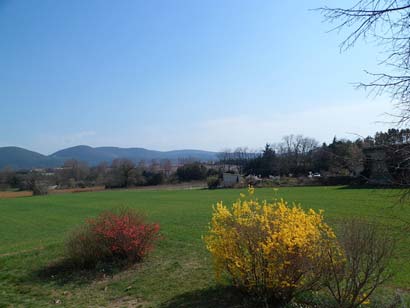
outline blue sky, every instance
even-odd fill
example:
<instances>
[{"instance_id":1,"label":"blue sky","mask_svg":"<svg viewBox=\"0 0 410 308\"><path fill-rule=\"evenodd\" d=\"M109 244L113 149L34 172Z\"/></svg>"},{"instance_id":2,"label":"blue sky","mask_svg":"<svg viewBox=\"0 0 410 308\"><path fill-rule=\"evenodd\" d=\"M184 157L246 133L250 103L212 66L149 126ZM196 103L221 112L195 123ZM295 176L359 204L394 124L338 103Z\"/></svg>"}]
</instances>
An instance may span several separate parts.
<instances>
[{"instance_id":1,"label":"blue sky","mask_svg":"<svg viewBox=\"0 0 410 308\"><path fill-rule=\"evenodd\" d=\"M367 93L355 89L352 83L368 79L363 69L378 71L379 49L371 44L360 43L353 49L340 54L339 46L344 34L328 33L331 25L324 23L319 13L309 10L324 5L347 5L348 1L249 1L228 0L158 1L28 0L16 1L0 0L0 146L16 145L47 154L65 147L77 145L139 147L162 150L189 148L216 150L241 146L260 148L267 142L278 142L285 134L301 134L329 142L333 136L355 138L352 134L367 135L388 127L383 121L390 120L381 114L392 111L388 97L370 98Z\"/></svg>"}]
</instances>

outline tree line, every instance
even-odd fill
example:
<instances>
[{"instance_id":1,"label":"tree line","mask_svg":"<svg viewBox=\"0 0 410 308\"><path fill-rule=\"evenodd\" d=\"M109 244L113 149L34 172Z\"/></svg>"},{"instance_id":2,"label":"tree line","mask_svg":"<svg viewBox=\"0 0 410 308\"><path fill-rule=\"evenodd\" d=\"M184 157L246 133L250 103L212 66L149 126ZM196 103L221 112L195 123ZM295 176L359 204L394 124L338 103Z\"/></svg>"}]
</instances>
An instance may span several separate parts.
<instances>
[{"instance_id":1,"label":"tree line","mask_svg":"<svg viewBox=\"0 0 410 308\"><path fill-rule=\"evenodd\" d=\"M402 183L408 179L407 173L410 168L410 129L390 129L385 132L378 132L373 136L351 140L334 138L331 143L324 143L320 145L315 139L298 135L291 135L283 137L282 141L276 144L267 144L261 152L250 151L246 148L239 148L233 151L226 151L220 154L220 162L232 169L236 165L238 171L245 175L257 175L262 177L277 176L305 176L313 172L326 176L338 176L361 177L365 179L370 176L372 160L367 153L372 149L381 148L383 155L382 159L391 178Z\"/></svg>"},{"instance_id":2,"label":"tree line","mask_svg":"<svg viewBox=\"0 0 410 308\"><path fill-rule=\"evenodd\" d=\"M125 188L129 187L157 185L167 183L174 183L198 180L204 180L209 176L219 172L208 167L199 162L186 160L178 167L172 165L172 162L168 160L158 161L153 161L148 164L143 161L136 163L128 159L116 159L110 164L106 163L102 163L96 166L88 166L86 163L75 160L67 160L64 165L58 168L48 169L37 169L22 171L15 171L11 168L7 167L0 171L0 189L7 189L30 190L37 194L44 194L50 187L62 189L71 188L81 188L97 186L104 186L107 188Z\"/></svg>"},{"instance_id":3,"label":"tree line","mask_svg":"<svg viewBox=\"0 0 410 308\"><path fill-rule=\"evenodd\" d=\"M373 136L351 140L334 138L331 143L320 144L315 139L298 135L290 135L283 137L281 142L274 144L266 144L262 151L253 151L246 148L238 148L234 150L224 150L218 154L218 161L207 164L190 160L180 161L178 166L173 165L170 160L154 161L148 163L141 161L137 163L127 159L115 159L111 164L103 163L96 166L89 166L85 163L74 160L68 160L59 168L41 170L15 171L7 167L0 171L0 189L32 190L37 194L42 194L51 186L58 188L80 188L96 186L104 186L108 188L120 188L192 181L212 180L214 186L218 186L224 172L238 173L245 176L254 175L267 179L271 176L292 177L305 177L309 174L317 173L324 177L360 177L364 179L371 177L371 167L372 161L368 153L371 149L382 149L382 159L392 184L406 185L410 184L410 129L390 129L385 132L378 132Z\"/></svg>"}]
</instances>

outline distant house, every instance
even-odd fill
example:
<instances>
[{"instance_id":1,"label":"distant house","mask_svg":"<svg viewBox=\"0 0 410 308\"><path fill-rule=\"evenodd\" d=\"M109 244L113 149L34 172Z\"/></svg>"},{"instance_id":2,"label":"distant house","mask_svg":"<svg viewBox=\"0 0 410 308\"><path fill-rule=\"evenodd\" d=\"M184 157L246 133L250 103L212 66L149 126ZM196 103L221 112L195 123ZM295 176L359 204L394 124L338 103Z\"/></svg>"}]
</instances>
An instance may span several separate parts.
<instances>
[{"instance_id":1,"label":"distant house","mask_svg":"<svg viewBox=\"0 0 410 308\"><path fill-rule=\"evenodd\" d=\"M261 182L262 182L262 178L260 176L249 174L246 178L246 182L251 185L255 185Z\"/></svg>"},{"instance_id":2,"label":"distant house","mask_svg":"<svg viewBox=\"0 0 410 308\"><path fill-rule=\"evenodd\" d=\"M224 173L223 174L223 186L226 187L232 187L242 182L243 180L241 175L240 174Z\"/></svg>"}]
</instances>

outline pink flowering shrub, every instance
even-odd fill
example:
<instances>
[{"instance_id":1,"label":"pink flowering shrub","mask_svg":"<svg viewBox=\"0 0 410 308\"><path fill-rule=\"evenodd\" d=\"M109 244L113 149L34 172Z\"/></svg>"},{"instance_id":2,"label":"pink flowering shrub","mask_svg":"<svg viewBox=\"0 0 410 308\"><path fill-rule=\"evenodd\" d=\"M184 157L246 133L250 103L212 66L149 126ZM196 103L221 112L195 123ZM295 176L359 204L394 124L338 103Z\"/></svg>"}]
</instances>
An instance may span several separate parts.
<instances>
[{"instance_id":1,"label":"pink flowering shrub","mask_svg":"<svg viewBox=\"0 0 410 308\"><path fill-rule=\"evenodd\" d=\"M67 253L69 258L75 263L84 266L92 266L101 261L111 261L116 259L125 260L132 263L141 261L153 248L155 242L159 237L159 225L145 222L144 216L134 210L128 209L123 209L118 212L110 211L106 211L100 214L97 218L87 219L85 225L72 233L67 242Z\"/></svg>"}]
</instances>

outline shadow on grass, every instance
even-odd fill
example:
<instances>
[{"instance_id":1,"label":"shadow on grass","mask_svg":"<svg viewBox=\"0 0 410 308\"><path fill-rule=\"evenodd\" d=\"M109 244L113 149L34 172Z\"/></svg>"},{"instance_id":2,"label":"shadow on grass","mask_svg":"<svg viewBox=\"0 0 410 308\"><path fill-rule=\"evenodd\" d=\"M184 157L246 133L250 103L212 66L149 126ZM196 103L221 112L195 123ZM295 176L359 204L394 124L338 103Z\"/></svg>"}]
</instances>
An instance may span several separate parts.
<instances>
[{"instance_id":1,"label":"shadow on grass","mask_svg":"<svg viewBox=\"0 0 410 308\"><path fill-rule=\"evenodd\" d=\"M261 307L261 303L257 303L247 300L243 293L232 287L215 287L213 288L199 290L182 294L175 297L161 305L160 308L174 308L178 307L185 308L214 308L218 307L231 308L238 308L243 307L252 308Z\"/></svg>"},{"instance_id":2,"label":"shadow on grass","mask_svg":"<svg viewBox=\"0 0 410 308\"><path fill-rule=\"evenodd\" d=\"M344 185L340 187L336 188L340 190L347 189L362 189L367 190L371 189L376 190L400 190L404 188L402 187L390 185L386 185L368 184L352 184L348 185Z\"/></svg>"},{"instance_id":3,"label":"shadow on grass","mask_svg":"<svg viewBox=\"0 0 410 308\"><path fill-rule=\"evenodd\" d=\"M96 280L104 279L112 276L124 270L128 269L133 266L131 264L119 261L107 263L99 263L94 267L90 267L86 268L77 266L69 260L65 259L61 259L37 270L32 272L30 276L31 280L36 281L51 282L62 286L70 283L74 283L78 285L88 284Z\"/></svg>"}]
</instances>

